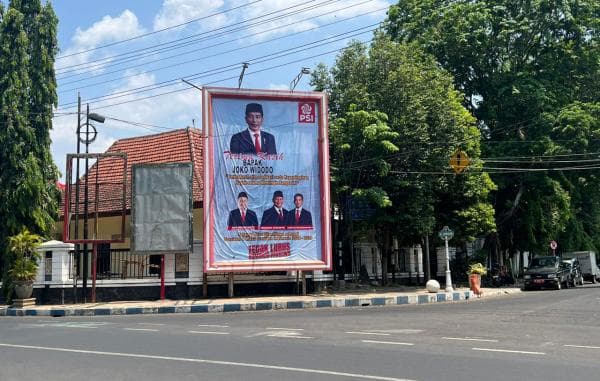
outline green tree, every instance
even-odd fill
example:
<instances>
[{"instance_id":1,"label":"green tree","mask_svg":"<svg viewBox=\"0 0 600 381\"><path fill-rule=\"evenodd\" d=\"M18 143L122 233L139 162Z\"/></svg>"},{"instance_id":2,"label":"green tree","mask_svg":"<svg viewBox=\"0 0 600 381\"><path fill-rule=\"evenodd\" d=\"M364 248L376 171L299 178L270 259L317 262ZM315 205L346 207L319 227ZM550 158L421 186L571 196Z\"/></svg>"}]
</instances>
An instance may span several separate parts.
<instances>
[{"instance_id":1,"label":"green tree","mask_svg":"<svg viewBox=\"0 0 600 381\"><path fill-rule=\"evenodd\" d=\"M599 34L600 16L600 3L592 0L545 0L535 1L501 0L452 1L448 0L403 0L390 8L383 31L395 41L417 44L435 57L440 64L453 75L458 87L464 94L463 104L476 116L484 138L484 155L490 157L524 158L520 162L504 164L505 166L534 171L561 168L557 163L538 163L546 155L578 152L572 148L562 147L555 130L561 114L575 102L597 102L600 86ZM576 228L590 238L597 235L596 224L600 212L594 200L586 205L593 208L582 213L582 205L589 201L581 186L590 183L590 176L597 176L593 171L579 172L575 175L553 171L506 173L493 175L499 189L494 196L499 235L491 235L494 249L511 252L518 250L545 251L548 240L567 235L572 245L579 244L572 233ZM588 134L585 139L592 139L594 134ZM583 183L574 177L586 179Z\"/></svg>"},{"instance_id":2,"label":"green tree","mask_svg":"<svg viewBox=\"0 0 600 381\"><path fill-rule=\"evenodd\" d=\"M367 183L385 197L385 206L372 201L378 210L366 226L380 233L378 239L384 253L390 253L391 235L398 235L404 244L420 243L423 236L446 224L456 227L458 240L470 240L477 236L494 230L494 211L487 198L494 185L488 175L482 172L479 146L480 134L471 115L461 104L462 97L454 88L451 75L439 68L434 59L416 46L396 43L378 34L370 47L352 42L338 57L334 66L329 71L321 64L313 71L312 84L318 90L326 91L330 94L332 157L332 168L341 168L346 178L353 178L355 188ZM366 128L362 124L346 125L347 116L359 108L370 113L385 113L390 131L385 137L393 149L384 149L370 144L371 150L360 147L362 134L349 132ZM457 148L463 149L473 159L471 169L462 175L456 176L449 171L448 161L451 154ZM341 148L335 138L346 131L355 143L348 144L346 157L335 154ZM334 183L333 194L346 183ZM366 178L365 173L375 175Z\"/></svg>"},{"instance_id":3,"label":"green tree","mask_svg":"<svg viewBox=\"0 0 600 381\"><path fill-rule=\"evenodd\" d=\"M6 253L7 237L17 234L24 226L34 233L47 237L52 231L58 210L58 192L55 185L58 174L50 153L50 137L52 106L56 104L56 84L53 66L57 50L56 35L57 19L49 3L42 7L39 0L13 0L0 14L0 174L0 264L6 271Z\"/></svg>"}]
</instances>

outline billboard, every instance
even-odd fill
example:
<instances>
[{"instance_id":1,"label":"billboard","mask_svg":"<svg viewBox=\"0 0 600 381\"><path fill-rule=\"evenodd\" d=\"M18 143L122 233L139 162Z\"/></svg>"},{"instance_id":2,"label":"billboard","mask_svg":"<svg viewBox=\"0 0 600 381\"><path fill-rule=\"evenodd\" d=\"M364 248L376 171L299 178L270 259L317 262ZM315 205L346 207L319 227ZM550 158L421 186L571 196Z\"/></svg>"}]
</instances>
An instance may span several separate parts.
<instances>
[{"instance_id":1,"label":"billboard","mask_svg":"<svg viewBox=\"0 0 600 381\"><path fill-rule=\"evenodd\" d=\"M204 199L204 242L205 272L310 270L331 268L331 242L329 188L329 168L326 97L324 93L212 88L204 87L203 92L203 126L206 142L204 152L205 176Z\"/></svg>"},{"instance_id":2,"label":"billboard","mask_svg":"<svg viewBox=\"0 0 600 381\"><path fill-rule=\"evenodd\" d=\"M193 206L192 183L192 163L172 163L170 164L137 164L132 167L132 194L131 245L133 253L140 254L191 253L193 238L192 227Z\"/></svg>"}]
</instances>

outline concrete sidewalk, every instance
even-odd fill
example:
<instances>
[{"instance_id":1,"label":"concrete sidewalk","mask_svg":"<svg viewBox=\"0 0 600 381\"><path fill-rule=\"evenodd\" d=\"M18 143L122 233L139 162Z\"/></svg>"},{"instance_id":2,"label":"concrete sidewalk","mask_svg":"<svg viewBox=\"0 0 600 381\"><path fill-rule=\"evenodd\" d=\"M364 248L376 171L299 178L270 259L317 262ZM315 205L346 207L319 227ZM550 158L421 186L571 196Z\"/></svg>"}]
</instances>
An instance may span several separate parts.
<instances>
[{"instance_id":1,"label":"concrete sidewalk","mask_svg":"<svg viewBox=\"0 0 600 381\"><path fill-rule=\"evenodd\" d=\"M125 301L62 305L40 305L24 308L15 308L8 306L0 307L0 316L92 316L179 313L204 313L296 309L319 308L364 307L372 306L424 304L447 302L466 302L477 297L468 289L464 288L457 289L451 293L442 292L434 293L429 293L422 288L408 287L388 288L381 287L362 290L338 290L330 292L317 293L304 296L283 296L240 298L199 299L189 300ZM482 299L492 297L513 294L522 292L519 288L485 288Z\"/></svg>"}]
</instances>

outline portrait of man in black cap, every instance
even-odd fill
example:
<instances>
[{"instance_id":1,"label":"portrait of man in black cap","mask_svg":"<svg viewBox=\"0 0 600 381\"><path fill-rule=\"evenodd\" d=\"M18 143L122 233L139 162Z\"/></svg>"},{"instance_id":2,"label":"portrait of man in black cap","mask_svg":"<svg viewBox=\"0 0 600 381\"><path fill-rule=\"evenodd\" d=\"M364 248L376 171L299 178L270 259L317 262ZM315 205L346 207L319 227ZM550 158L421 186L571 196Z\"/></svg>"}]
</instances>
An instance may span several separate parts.
<instances>
[{"instance_id":1,"label":"portrait of man in black cap","mask_svg":"<svg viewBox=\"0 0 600 381\"><path fill-rule=\"evenodd\" d=\"M240 192L238 195L238 208L230 211L228 221L228 229L231 229L233 227L250 227L256 229L258 226L258 221L256 213L253 211L248 209L248 196L246 192Z\"/></svg>"},{"instance_id":2,"label":"portrait of man in black cap","mask_svg":"<svg viewBox=\"0 0 600 381\"><path fill-rule=\"evenodd\" d=\"M282 191L274 191L272 202L273 200L273 206L270 208L264 211L261 221L261 228L276 227L285 227L286 217L288 212L283 206L283 195Z\"/></svg>"},{"instance_id":3,"label":"portrait of man in black cap","mask_svg":"<svg viewBox=\"0 0 600 381\"><path fill-rule=\"evenodd\" d=\"M261 131L263 120L263 109L261 104L257 103L250 103L246 105L245 116L245 120L248 126L248 129L233 135L230 141L230 153L239 154L256 154L260 153L273 154L277 154L275 139L273 135L267 132Z\"/></svg>"}]
</instances>

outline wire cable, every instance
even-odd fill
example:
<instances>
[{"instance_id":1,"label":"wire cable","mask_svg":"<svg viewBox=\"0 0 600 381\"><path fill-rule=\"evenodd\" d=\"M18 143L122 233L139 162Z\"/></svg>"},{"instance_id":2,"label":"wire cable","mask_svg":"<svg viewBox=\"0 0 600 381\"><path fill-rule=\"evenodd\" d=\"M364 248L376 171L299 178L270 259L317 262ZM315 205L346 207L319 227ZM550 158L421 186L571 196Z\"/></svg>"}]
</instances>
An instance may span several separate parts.
<instances>
[{"instance_id":1,"label":"wire cable","mask_svg":"<svg viewBox=\"0 0 600 381\"><path fill-rule=\"evenodd\" d=\"M81 70L80 66L89 66L84 69L96 68L100 66L104 66L105 62L111 61L113 66L116 61L130 59L134 57L142 56L167 50L171 50L187 46L194 43L208 39L212 39L216 36L229 34L236 31L274 21L299 13L337 2L342 0L326 0L326 1L297 10L267 19L251 23L254 20L259 20L268 16L301 6L307 4L302 3L268 13L236 23L177 39L162 43L151 45L147 47L136 49L95 60L93 63L88 62L70 65L55 69L61 72L56 75L61 75L73 71ZM179 43L178 42L192 39L199 36L206 36L196 40ZM220 34L214 35L209 34L221 30L225 30ZM62 71L71 68L80 68L67 71ZM312 3L317 0L312 0L306 3ZM229 30L226 28L234 28ZM153 48L163 47L158 49ZM117 58L125 56L124 58Z\"/></svg>"},{"instance_id":2,"label":"wire cable","mask_svg":"<svg viewBox=\"0 0 600 381\"><path fill-rule=\"evenodd\" d=\"M144 74L151 73L174 67L185 65L190 63L197 62L234 52L254 47L278 40L289 38L294 36L337 24L369 14L379 12L386 8L382 8L367 13L339 20L302 31L293 33L267 40L224 51L194 59L152 69L103 81L96 82L83 86L79 86L66 89L61 89L58 93L63 93L74 90L96 86L129 78ZM159 62L211 48L221 46L227 43L240 41L236 38L222 42L185 52L134 65L103 73L89 76L87 78L61 83L61 87L69 84L78 83L95 78L102 77L121 72L126 70L148 65L152 63ZM248 35L247 37L256 36L289 26L288 24L283 26L279 26L259 32ZM293 24L311 20L314 18L308 18L297 21ZM321 15L318 17L339 11L335 10ZM361 5L369 1L356 4L355 6Z\"/></svg>"},{"instance_id":3,"label":"wire cable","mask_svg":"<svg viewBox=\"0 0 600 381\"><path fill-rule=\"evenodd\" d=\"M58 60L86 53L121 44L138 39L153 35L170 30L172 30L192 23L210 18L216 16L222 15L226 13L246 7L262 1L264 0L257 0L232 8L231 8L205 16L189 20L185 22L158 30L146 33L125 39L106 44L92 48L82 50L68 54L59 56L55 59Z\"/></svg>"}]
</instances>

